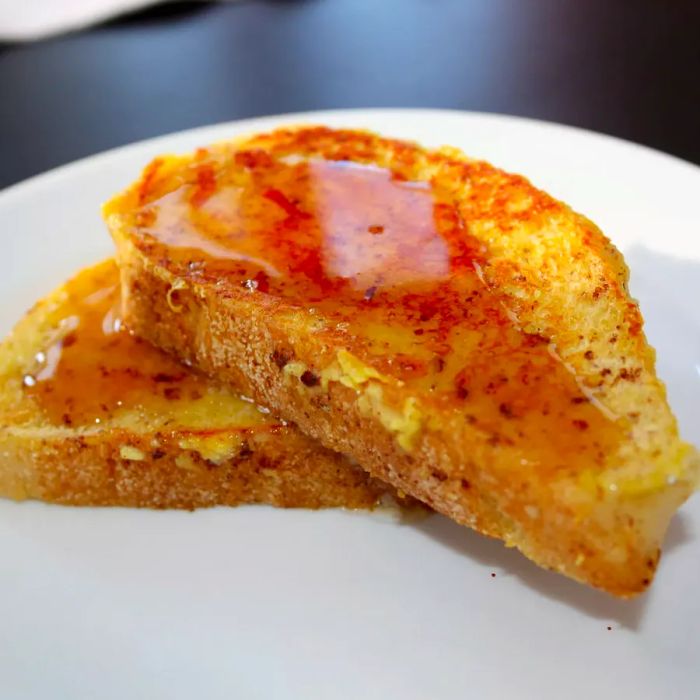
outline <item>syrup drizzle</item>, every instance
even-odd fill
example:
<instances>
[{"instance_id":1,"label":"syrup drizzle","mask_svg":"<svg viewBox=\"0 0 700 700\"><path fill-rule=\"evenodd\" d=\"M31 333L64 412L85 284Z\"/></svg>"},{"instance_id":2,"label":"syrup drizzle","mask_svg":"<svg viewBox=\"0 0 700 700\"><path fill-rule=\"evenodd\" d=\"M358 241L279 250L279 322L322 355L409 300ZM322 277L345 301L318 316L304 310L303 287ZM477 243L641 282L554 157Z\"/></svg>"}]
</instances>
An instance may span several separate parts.
<instances>
[{"instance_id":1,"label":"syrup drizzle","mask_svg":"<svg viewBox=\"0 0 700 700\"><path fill-rule=\"evenodd\" d=\"M239 151L224 159L202 156L190 172L172 179L155 177L141 189L142 205L135 219L135 241L149 249L162 248L175 274L187 278L194 263L199 283L221 284L223 279L254 294L270 294L299 309L311 310L322 322L317 334L320 342L346 348L363 362L404 382L430 408L455 411L493 437L493 443L521 447L524 460L559 470L603 463L621 440L623 427L553 349L549 339L523 331L516 316L505 306L497 290L489 289L480 271L490 256L484 243L472 236L451 191L439 182L411 181L401 172L344 159L328 159L302 149L273 156L255 151ZM343 146L352 157L352 144Z\"/></svg>"},{"instance_id":2,"label":"syrup drizzle","mask_svg":"<svg viewBox=\"0 0 700 700\"><path fill-rule=\"evenodd\" d=\"M24 376L23 383L25 393L37 402L49 420L55 424L69 426L99 425L122 413L137 410L155 416L175 416L178 405L187 407L211 394L211 384L204 378L132 334L124 328L119 315L120 290L118 272L113 262L108 261L70 281L66 286L67 298L50 320L54 330L44 349L35 355L34 364ZM225 406L232 411L231 422L244 426L265 422L255 408L227 394Z\"/></svg>"}]
</instances>

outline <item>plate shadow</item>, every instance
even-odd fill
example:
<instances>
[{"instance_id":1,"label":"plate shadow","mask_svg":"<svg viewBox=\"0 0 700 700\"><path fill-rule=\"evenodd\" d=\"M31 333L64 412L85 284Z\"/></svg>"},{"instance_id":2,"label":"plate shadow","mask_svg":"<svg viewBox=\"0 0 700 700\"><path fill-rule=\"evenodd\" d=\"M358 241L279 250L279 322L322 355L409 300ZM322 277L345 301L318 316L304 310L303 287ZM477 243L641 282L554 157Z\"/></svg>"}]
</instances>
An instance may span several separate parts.
<instances>
[{"instance_id":1,"label":"plate shadow","mask_svg":"<svg viewBox=\"0 0 700 700\"><path fill-rule=\"evenodd\" d=\"M523 583L540 595L576 609L594 619L614 621L621 626L634 631L642 625L645 610L653 594L653 587L645 593L631 600L622 600L569 579L557 573L540 568L516 550L506 547L501 541L478 534L440 515L436 514L418 522L410 522L410 526L445 547L482 565L498 572L498 577L515 576ZM689 530L684 513L678 513L671 522L664 547L666 553L690 540Z\"/></svg>"}]
</instances>

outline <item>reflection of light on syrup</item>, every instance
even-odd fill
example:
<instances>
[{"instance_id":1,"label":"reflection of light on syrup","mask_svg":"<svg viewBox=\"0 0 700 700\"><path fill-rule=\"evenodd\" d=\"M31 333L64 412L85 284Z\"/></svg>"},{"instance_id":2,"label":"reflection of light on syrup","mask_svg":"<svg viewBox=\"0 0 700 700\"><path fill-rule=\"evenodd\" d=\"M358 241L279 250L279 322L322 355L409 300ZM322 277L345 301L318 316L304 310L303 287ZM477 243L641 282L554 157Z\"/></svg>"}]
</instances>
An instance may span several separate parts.
<instances>
[{"instance_id":1,"label":"reflection of light on syrup","mask_svg":"<svg viewBox=\"0 0 700 700\"><path fill-rule=\"evenodd\" d=\"M309 165L312 197L315 204L313 214L321 232L323 269L326 277L347 279L353 288L364 290L373 285L388 287L419 282L429 282L445 279L449 273L449 254L446 243L437 230L434 217L432 193L427 183L408 183L395 180L387 170L349 164L331 164L321 161L312 161Z\"/></svg>"},{"instance_id":2,"label":"reflection of light on syrup","mask_svg":"<svg viewBox=\"0 0 700 700\"><path fill-rule=\"evenodd\" d=\"M100 423L122 409L144 408L170 399L200 396L206 385L199 377L185 370L174 360L129 334L121 325L117 311L119 297L118 276L113 263L101 265L99 278L79 279L69 287L70 299L62 309L63 317L56 319L56 336L36 358L37 365L24 379L25 391L39 403L49 419L58 424L73 426Z\"/></svg>"},{"instance_id":3,"label":"reflection of light on syrup","mask_svg":"<svg viewBox=\"0 0 700 700\"><path fill-rule=\"evenodd\" d=\"M160 240L172 247L182 249L184 255L191 250L210 259L253 265L271 275L277 274L276 269L263 257L259 256L246 239L244 226L239 211L240 188L229 187L222 189L197 207L192 207L188 198L183 199L183 191L178 191L167 194L159 201L157 206L144 210L144 220L150 224ZM200 234L204 228L210 234L204 237Z\"/></svg>"},{"instance_id":4,"label":"reflection of light on syrup","mask_svg":"<svg viewBox=\"0 0 700 700\"><path fill-rule=\"evenodd\" d=\"M210 272L233 273L250 280L260 271L272 279L274 292L284 294L290 285L308 288L310 299L322 298L332 292L343 294L365 291L370 286L390 287L446 279L450 272L450 250L444 235L445 221L441 221L429 184L422 182L408 182L395 178L388 169L319 160L294 160L233 177L204 199L193 194L193 189L186 186L165 194L159 200L145 206L139 214L141 234L157 239L185 257L206 259Z\"/></svg>"}]
</instances>

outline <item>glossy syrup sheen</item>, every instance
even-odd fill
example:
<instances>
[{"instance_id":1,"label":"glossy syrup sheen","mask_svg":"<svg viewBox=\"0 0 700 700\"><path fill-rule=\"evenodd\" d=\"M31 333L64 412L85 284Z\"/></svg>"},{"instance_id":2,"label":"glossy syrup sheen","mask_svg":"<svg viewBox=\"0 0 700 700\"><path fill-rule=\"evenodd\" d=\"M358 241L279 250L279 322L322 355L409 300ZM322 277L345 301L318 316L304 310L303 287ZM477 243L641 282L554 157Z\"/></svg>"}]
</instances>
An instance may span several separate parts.
<instances>
[{"instance_id":1,"label":"glossy syrup sheen","mask_svg":"<svg viewBox=\"0 0 700 700\"><path fill-rule=\"evenodd\" d=\"M28 368L23 380L25 393L35 400L52 423L71 427L104 423L121 414L137 411L145 419L159 422L187 417L187 409L197 407L203 411L219 404L229 413L229 426L244 427L266 422L255 407L229 394L214 392L206 380L147 343L135 337L122 326L119 316L120 293L118 272L113 262L109 261L83 272L64 287L65 296L49 318L52 327L44 348L36 355L34 367Z\"/></svg>"},{"instance_id":2,"label":"glossy syrup sheen","mask_svg":"<svg viewBox=\"0 0 700 700\"><path fill-rule=\"evenodd\" d=\"M272 155L261 150L244 150L210 159L202 151L188 167L179 169L176 176L158 176L158 161L141 184L139 208L135 220L136 240L146 246L166 246L169 262L181 275L221 284L222 279L253 294L276 296L318 318L318 341L345 348L378 371L404 381L407 391L416 391L424 405L461 412L467 421L491 435L493 444L518 445L525 457L563 469L583 464L600 466L619 441L623 427L600 407L560 359L547 338L523 332L498 295L486 286L479 271L488 259L488 248L469 234L469 221L464 221L449 189L438 182L412 181L399 171L365 163L325 158L302 148Z\"/></svg>"}]
</instances>

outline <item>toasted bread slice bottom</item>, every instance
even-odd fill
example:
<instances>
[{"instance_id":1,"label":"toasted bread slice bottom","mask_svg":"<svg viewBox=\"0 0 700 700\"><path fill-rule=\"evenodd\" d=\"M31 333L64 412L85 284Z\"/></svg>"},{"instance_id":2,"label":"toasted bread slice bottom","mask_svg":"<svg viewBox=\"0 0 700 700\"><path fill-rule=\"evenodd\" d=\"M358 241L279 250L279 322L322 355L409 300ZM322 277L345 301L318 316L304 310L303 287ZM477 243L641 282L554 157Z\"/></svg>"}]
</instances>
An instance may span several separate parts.
<instances>
[{"instance_id":1,"label":"toasted bread slice bottom","mask_svg":"<svg viewBox=\"0 0 700 700\"><path fill-rule=\"evenodd\" d=\"M653 353L643 337L641 315L626 290L627 271L621 256L594 225L525 181L451 151L433 152L365 133L305 128L265 134L182 157L160 157L147 168L140 181L105 207L105 217L118 249L126 317L136 332L222 381L238 386L327 446L353 455L366 469L458 521L515 546L540 564L619 595L634 595L650 583L670 516L694 488L697 472L696 453L681 440L654 369Z\"/></svg>"},{"instance_id":2,"label":"toasted bread slice bottom","mask_svg":"<svg viewBox=\"0 0 700 700\"><path fill-rule=\"evenodd\" d=\"M323 448L291 426L270 417L232 392L218 387L119 327L117 268L111 260L87 269L38 303L0 346L0 495L15 499L35 499L73 505L135 506L190 509L205 506L262 503L285 507L321 508L326 507L371 508L394 491L338 454Z\"/></svg>"}]
</instances>

